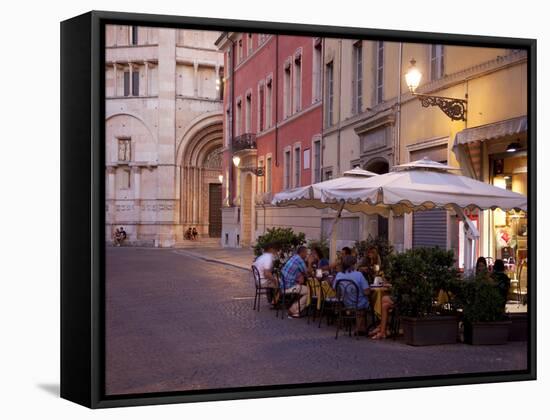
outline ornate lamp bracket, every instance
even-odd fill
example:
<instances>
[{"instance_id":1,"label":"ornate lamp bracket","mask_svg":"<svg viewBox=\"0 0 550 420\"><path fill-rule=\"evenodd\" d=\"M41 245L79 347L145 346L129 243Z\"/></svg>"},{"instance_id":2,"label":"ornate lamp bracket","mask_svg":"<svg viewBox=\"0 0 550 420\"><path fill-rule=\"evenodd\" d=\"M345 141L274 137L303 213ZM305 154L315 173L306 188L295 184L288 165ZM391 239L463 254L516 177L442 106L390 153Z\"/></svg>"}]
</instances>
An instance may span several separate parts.
<instances>
[{"instance_id":1,"label":"ornate lamp bracket","mask_svg":"<svg viewBox=\"0 0 550 420\"><path fill-rule=\"evenodd\" d=\"M262 167L239 167L239 169L243 172L249 172L259 177L261 177L265 175L264 168Z\"/></svg>"},{"instance_id":2,"label":"ornate lamp bracket","mask_svg":"<svg viewBox=\"0 0 550 420\"><path fill-rule=\"evenodd\" d=\"M420 101L423 107L438 106L451 120L455 121L459 120L466 121L467 109L467 99L462 99L438 96L434 96L421 94L413 93Z\"/></svg>"}]
</instances>

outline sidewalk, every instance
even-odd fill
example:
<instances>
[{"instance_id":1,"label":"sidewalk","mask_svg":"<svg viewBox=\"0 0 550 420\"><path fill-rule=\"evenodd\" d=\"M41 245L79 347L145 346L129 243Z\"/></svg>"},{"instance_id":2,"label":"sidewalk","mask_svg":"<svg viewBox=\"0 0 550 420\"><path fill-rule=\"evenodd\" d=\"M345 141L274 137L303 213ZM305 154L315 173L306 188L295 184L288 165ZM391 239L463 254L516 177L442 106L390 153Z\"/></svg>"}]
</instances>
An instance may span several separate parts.
<instances>
[{"instance_id":1,"label":"sidewalk","mask_svg":"<svg viewBox=\"0 0 550 420\"><path fill-rule=\"evenodd\" d=\"M255 257L252 249L248 248L234 248L212 247L200 247L190 248L181 248L173 251L177 253L201 259L208 262L223 264L231 266L249 271Z\"/></svg>"}]
</instances>

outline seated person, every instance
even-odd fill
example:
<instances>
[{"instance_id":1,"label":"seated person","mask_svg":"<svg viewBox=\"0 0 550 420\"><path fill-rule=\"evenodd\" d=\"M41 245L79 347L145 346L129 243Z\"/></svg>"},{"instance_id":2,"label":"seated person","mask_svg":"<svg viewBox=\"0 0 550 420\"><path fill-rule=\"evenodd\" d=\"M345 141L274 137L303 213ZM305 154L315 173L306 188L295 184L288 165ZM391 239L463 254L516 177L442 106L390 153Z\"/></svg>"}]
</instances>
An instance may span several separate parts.
<instances>
[{"instance_id":1,"label":"seated person","mask_svg":"<svg viewBox=\"0 0 550 420\"><path fill-rule=\"evenodd\" d=\"M260 278L260 283L261 287L270 288L267 293L267 298L269 303L273 303L274 293L272 289L278 288L278 282L276 278L273 274L273 263L278 251L277 247L271 243L267 243L264 247L262 255L255 260L253 264L258 270Z\"/></svg>"},{"instance_id":2,"label":"seated person","mask_svg":"<svg viewBox=\"0 0 550 420\"><path fill-rule=\"evenodd\" d=\"M193 240L197 240L198 234L198 232L195 226L194 228L193 226L192 233Z\"/></svg>"},{"instance_id":3,"label":"seated person","mask_svg":"<svg viewBox=\"0 0 550 420\"><path fill-rule=\"evenodd\" d=\"M116 246L121 246L123 242L127 237L127 235L123 227L121 227L115 231L115 235L114 242Z\"/></svg>"},{"instance_id":4,"label":"seated person","mask_svg":"<svg viewBox=\"0 0 550 420\"><path fill-rule=\"evenodd\" d=\"M356 257L347 254L343 259L342 264L342 271L337 274L335 280L335 289L338 290L338 282L341 280L351 280L357 287L359 292L357 302L355 302L355 296L348 294L344 295L343 299L345 307L354 307L356 304L359 311L357 314L356 327L359 335L364 335L366 332L366 322L365 311L369 306L368 296L370 293L369 285L362 273L356 270Z\"/></svg>"},{"instance_id":5,"label":"seated person","mask_svg":"<svg viewBox=\"0 0 550 420\"><path fill-rule=\"evenodd\" d=\"M486 257L481 256L477 259L476 264L476 266L475 271L476 275L483 273L488 273L488 269Z\"/></svg>"},{"instance_id":6,"label":"seated person","mask_svg":"<svg viewBox=\"0 0 550 420\"><path fill-rule=\"evenodd\" d=\"M286 262L281 271L281 275L283 276L284 282L280 282L279 287L282 289L284 285L285 289L281 291L286 294L295 293L300 295L299 299L291 305L288 311L289 318L300 318L300 310L305 309L307 301L308 289L306 283L307 268L306 261L308 254L306 246L300 246L292 257Z\"/></svg>"},{"instance_id":7,"label":"seated person","mask_svg":"<svg viewBox=\"0 0 550 420\"><path fill-rule=\"evenodd\" d=\"M186 230L185 235L185 239L190 240L192 239L192 228L190 227Z\"/></svg>"},{"instance_id":8,"label":"seated person","mask_svg":"<svg viewBox=\"0 0 550 420\"><path fill-rule=\"evenodd\" d=\"M386 338L386 334L389 315L390 310L395 306L394 301L391 296L387 295L383 295L381 301L381 321L378 327L376 327L370 334L371 339L382 339Z\"/></svg>"},{"instance_id":9,"label":"seated person","mask_svg":"<svg viewBox=\"0 0 550 420\"><path fill-rule=\"evenodd\" d=\"M119 228L116 228L115 232L113 236L113 244L116 246L120 246L120 241L121 237Z\"/></svg>"},{"instance_id":10,"label":"seated person","mask_svg":"<svg viewBox=\"0 0 550 420\"><path fill-rule=\"evenodd\" d=\"M367 250L366 256L364 257L359 270L366 275L368 280L372 282L378 273L380 269L381 263L381 259L379 255L378 251L375 246L370 246Z\"/></svg>"},{"instance_id":11,"label":"seated person","mask_svg":"<svg viewBox=\"0 0 550 420\"><path fill-rule=\"evenodd\" d=\"M320 269L326 272L329 268L329 260L324 258L323 253L320 247L312 247L310 256L308 260L308 267L313 273L316 269Z\"/></svg>"},{"instance_id":12,"label":"seated person","mask_svg":"<svg viewBox=\"0 0 550 420\"><path fill-rule=\"evenodd\" d=\"M337 258L336 262L335 262L329 266L330 270L333 271L340 272L342 269L342 262L344 257L345 259L345 256L352 255L352 249L346 246L342 248Z\"/></svg>"},{"instance_id":13,"label":"seated person","mask_svg":"<svg viewBox=\"0 0 550 420\"><path fill-rule=\"evenodd\" d=\"M507 301L508 294L510 287L510 279L505 272L505 265L503 259L496 259L493 266L493 271L491 276L495 282L498 289L505 302Z\"/></svg>"}]
</instances>

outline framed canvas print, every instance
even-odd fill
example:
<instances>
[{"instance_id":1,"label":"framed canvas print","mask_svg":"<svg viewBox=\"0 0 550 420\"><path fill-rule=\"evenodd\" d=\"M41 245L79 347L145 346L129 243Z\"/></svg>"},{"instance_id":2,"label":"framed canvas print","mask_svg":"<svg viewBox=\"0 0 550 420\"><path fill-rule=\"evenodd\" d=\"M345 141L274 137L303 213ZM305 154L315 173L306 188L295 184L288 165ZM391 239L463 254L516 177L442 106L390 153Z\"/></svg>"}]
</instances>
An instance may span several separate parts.
<instances>
[{"instance_id":1,"label":"framed canvas print","mask_svg":"<svg viewBox=\"0 0 550 420\"><path fill-rule=\"evenodd\" d=\"M535 158L536 154L536 40L106 12L92 12L61 22L61 182L62 202L61 397L92 408L526 380L536 379L536 264L531 256L536 250Z\"/></svg>"}]
</instances>

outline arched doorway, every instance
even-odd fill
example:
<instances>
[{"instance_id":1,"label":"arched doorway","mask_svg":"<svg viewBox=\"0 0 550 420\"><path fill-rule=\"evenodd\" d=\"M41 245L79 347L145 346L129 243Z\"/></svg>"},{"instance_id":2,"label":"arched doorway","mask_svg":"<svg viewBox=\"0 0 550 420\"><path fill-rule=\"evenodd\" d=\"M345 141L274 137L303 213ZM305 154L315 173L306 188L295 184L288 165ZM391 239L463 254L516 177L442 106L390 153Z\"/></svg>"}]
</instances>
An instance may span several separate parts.
<instances>
[{"instance_id":1,"label":"arched doorway","mask_svg":"<svg viewBox=\"0 0 550 420\"><path fill-rule=\"evenodd\" d=\"M383 158L374 158L365 165L364 169L373 172L377 174L384 174L389 172L389 164L387 160ZM388 240L389 237L388 232L389 228L388 223L388 218L381 216L377 216L377 234L379 238L383 238Z\"/></svg>"},{"instance_id":2,"label":"arched doorway","mask_svg":"<svg viewBox=\"0 0 550 420\"><path fill-rule=\"evenodd\" d=\"M222 149L223 145L222 132L222 114L207 116L193 124L187 131L179 145L178 156L181 162L180 181L180 210L181 236L190 227L196 227L199 233L199 238L205 238L210 237L217 238L221 236L221 216L222 198L221 183L219 177L222 173Z\"/></svg>"}]
</instances>

